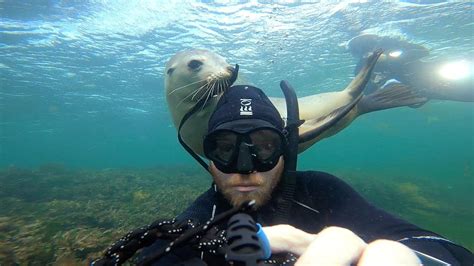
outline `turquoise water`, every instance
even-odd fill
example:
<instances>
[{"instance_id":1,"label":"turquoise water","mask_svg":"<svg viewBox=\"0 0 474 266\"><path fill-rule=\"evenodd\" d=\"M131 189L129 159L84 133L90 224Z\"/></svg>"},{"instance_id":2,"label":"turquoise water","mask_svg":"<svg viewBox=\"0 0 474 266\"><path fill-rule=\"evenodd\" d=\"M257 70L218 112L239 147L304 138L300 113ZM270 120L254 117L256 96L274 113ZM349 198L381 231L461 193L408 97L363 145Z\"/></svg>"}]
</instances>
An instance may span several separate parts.
<instances>
[{"instance_id":1,"label":"turquoise water","mask_svg":"<svg viewBox=\"0 0 474 266\"><path fill-rule=\"evenodd\" d=\"M429 60L445 57L473 59L473 4L469 2L421 1L360 2L250 1L98 1L0 1L0 167L5 174L12 169L28 169L24 175L53 163L71 171L96 171L106 176L106 169L137 169L161 169L160 174L171 178L186 174L179 169L190 169L202 178L194 193L205 190L206 175L178 144L164 98L163 73L165 63L175 52L192 48L206 48L221 54L231 64L238 63L245 79L262 88L271 96L282 96L277 83L283 79L290 80L300 96L343 89L352 79L356 61L345 48L347 41L364 32L399 38L425 46L430 50ZM324 170L338 175L350 182L375 203L427 228L444 234L473 249L474 190L474 105L470 103L431 101L419 109L401 108L363 115L339 134L318 143L300 157L299 168ZM24 184L10 187L9 200L23 194ZM62 181L45 177L45 191ZM154 205L143 201L134 201L136 208ZM0 213L4 217L14 217L15 211ZM0 239L7 247L10 242ZM21 206L22 201L12 201Z\"/></svg>"}]
</instances>

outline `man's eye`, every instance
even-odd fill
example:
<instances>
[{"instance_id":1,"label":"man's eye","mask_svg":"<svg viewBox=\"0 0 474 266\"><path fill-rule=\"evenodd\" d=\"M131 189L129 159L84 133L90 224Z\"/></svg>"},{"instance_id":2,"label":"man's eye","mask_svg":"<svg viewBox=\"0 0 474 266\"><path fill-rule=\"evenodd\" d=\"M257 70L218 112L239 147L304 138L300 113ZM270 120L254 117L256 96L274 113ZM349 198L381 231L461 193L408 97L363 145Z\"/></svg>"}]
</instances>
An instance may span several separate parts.
<instances>
[{"instance_id":1,"label":"man's eye","mask_svg":"<svg viewBox=\"0 0 474 266\"><path fill-rule=\"evenodd\" d=\"M264 150L274 149L276 145L274 144L276 143L270 142L263 142L259 143L255 143L255 146L259 148L260 149L266 149Z\"/></svg>"},{"instance_id":2,"label":"man's eye","mask_svg":"<svg viewBox=\"0 0 474 266\"><path fill-rule=\"evenodd\" d=\"M229 152L233 150L234 149L234 145L230 144L223 144L219 145L219 150L221 150L223 152Z\"/></svg>"}]
</instances>

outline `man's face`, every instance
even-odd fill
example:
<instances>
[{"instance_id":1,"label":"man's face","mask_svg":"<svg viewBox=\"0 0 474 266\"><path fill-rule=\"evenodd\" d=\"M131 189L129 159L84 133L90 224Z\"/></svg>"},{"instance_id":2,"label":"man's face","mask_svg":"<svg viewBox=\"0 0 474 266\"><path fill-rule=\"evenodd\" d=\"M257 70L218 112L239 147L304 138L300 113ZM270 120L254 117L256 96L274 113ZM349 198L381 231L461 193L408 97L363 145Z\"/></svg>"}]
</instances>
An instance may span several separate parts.
<instances>
[{"instance_id":1,"label":"man's face","mask_svg":"<svg viewBox=\"0 0 474 266\"><path fill-rule=\"evenodd\" d=\"M234 206L239 206L244 202L250 200L256 200L256 208L262 206L270 200L272 192L280 180L282 173L283 173L284 163L283 157L281 156L276 166L272 169L266 172L255 172L248 174L230 173L228 174L224 173L217 169L213 163L210 164L210 170L214 180L219 190L230 203Z\"/></svg>"}]
</instances>

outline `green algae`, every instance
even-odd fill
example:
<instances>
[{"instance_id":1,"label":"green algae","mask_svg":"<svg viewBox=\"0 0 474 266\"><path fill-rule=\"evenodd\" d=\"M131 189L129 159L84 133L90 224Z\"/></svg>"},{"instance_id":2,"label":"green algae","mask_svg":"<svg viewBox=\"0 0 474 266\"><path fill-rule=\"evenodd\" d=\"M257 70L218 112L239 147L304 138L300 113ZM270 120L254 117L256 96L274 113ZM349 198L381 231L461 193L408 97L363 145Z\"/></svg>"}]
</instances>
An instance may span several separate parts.
<instances>
[{"instance_id":1,"label":"green algae","mask_svg":"<svg viewBox=\"0 0 474 266\"><path fill-rule=\"evenodd\" d=\"M128 231L157 219L170 219L177 215L210 185L210 179L204 175L199 175L186 170L176 174L167 169L127 170L120 169L90 170L70 170L54 165L47 165L33 170L13 168L0 170L0 199L2 203L0 210L0 265L9 265L17 263L21 265L83 265L100 256L103 250Z\"/></svg>"},{"instance_id":2,"label":"green algae","mask_svg":"<svg viewBox=\"0 0 474 266\"><path fill-rule=\"evenodd\" d=\"M474 210L472 206L471 186L464 184L445 184L437 182L433 182L433 178L429 176L410 176L385 172L382 179L381 174L365 173L358 172L357 174L340 171L335 173L352 185L371 202L377 206L427 230L435 232L471 250L474 250L474 228L471 223L474 219Z\"/></svg>"},{"instance_id":3,"label":"green algae","mask_svg":"<svg viewBox=\"0 0 474 266\"><path fill-rule=\"evenodd\" d=\"M56 164L49 164L36 169L9 168L0 170L0 200L2 204L0 211L0 265L11 265L17 263L21 265L83 265L100 256L105 248L130 230L158 219L168 219L176 216L210 185L210 178L203 172L194 168L118 169L88 170L76 170L68 169ZM450 190L463 191L459 188L451 188L432 182L423 182L423 178L397 175L381 179L378 174L335 172L351 184L372 202L381 207L429 230L437 232L473 250L474 232L470 224L474 217L474 212L469 200L470 194L465 196L465 202L459 194L449 199ZM470 191L466 188L465 195Z\"/></svg>"}]
</instances>

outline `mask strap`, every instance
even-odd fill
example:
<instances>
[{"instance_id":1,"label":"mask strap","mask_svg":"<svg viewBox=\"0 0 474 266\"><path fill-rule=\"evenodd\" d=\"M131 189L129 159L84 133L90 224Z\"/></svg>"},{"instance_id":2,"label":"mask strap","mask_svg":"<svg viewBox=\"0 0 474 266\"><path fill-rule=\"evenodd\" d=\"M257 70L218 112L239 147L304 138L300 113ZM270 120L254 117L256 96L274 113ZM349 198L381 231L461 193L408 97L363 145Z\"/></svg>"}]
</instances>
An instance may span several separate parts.
<instances>
[{"instance_id":1,"label":"mask strap","mask_svg":"<svg viewBox=\"0 0 474 266\"><path fill-rule=\"evenodd\" d=\"M181 136L181 131L182 127L187 120L195 113L197 112L197 110L203 106L205 102L204 100L200 100L188 113L186 113L182 119L178 129L178 139L180 143L187 152L207 171L210 172L207 163L197 154L184 142Z\"/></svg>"}]
</instances>

